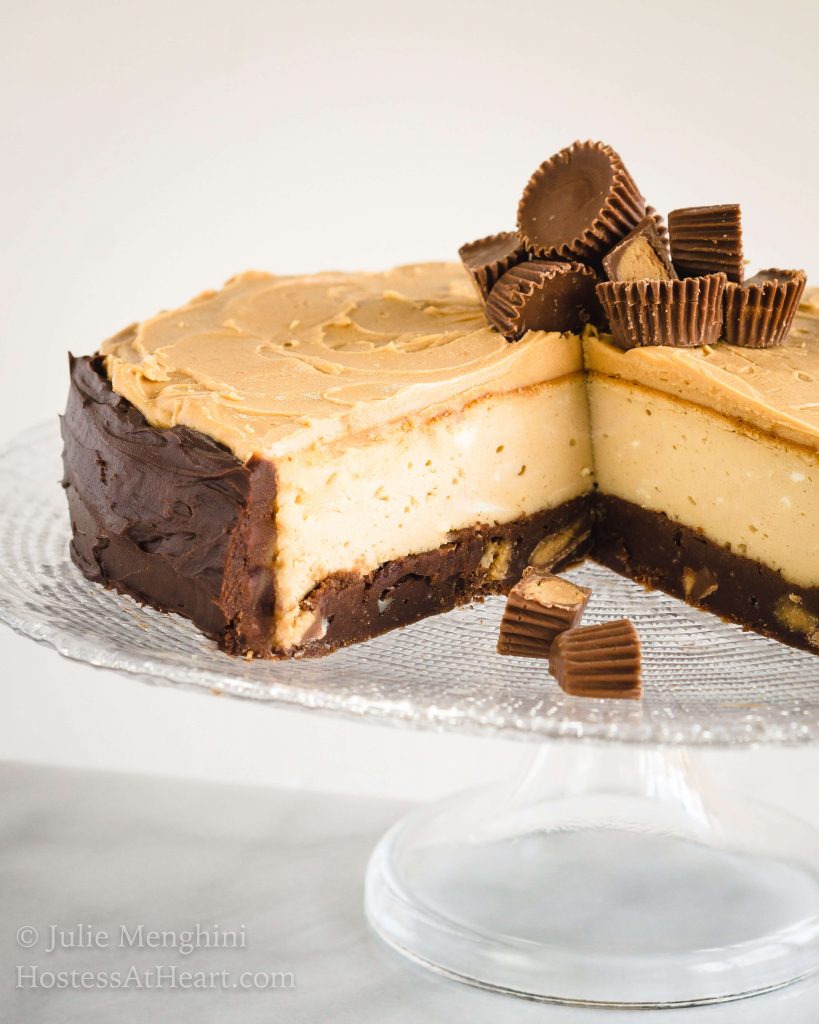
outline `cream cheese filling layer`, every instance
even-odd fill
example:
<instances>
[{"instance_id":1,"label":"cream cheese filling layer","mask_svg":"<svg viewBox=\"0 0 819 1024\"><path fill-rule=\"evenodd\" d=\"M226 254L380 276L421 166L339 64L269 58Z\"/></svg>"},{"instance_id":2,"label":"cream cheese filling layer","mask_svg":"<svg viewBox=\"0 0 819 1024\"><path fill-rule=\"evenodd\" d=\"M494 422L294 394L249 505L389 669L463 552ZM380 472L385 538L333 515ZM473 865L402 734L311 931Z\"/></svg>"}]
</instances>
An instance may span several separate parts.
<instances>
[{"instance_id":1,"label":"cream cheese filling layer","mask_svg":"<svg viewBox=\"0 0 819 1024\"><path fill-rule=\"evenodd\" d=\"M786 579L802 586L819 586L819 453L760 434L708 409L624 381L593 374L588 379L591 426L597 481L601 491L666 515L680 524L699 530L710 540L780 571Z\"/></svg>"},{"instance_id":2,"label":"cream cheese filling layer","mask_svg":"<svg viewBox=\"0 0 819 1024\"><path fill-rule=\"evenodd\" d=\"M301 602L318 583L337 572L367 574L392 559L436 549L449 541L453 532L479 524L501 524L559 505L589 491L594 483L584 378L579 373L509 394L488 396L457 411L449 410L420 422L405 420L348 444L324 445L276 460L278 478L275 646L286 649L322 632L312 612L302 609Z\"/></svg>"}]
</instances>

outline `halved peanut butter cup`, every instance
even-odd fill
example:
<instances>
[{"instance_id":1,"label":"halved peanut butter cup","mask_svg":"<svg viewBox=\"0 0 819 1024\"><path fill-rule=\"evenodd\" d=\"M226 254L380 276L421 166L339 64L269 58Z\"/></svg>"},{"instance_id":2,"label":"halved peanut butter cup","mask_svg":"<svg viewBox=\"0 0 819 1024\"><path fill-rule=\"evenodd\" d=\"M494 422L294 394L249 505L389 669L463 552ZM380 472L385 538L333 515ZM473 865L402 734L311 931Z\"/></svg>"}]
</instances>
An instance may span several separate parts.
<instances>
[{"instance_id":1,"label":"halved peanut butter cup","mask_svg":"<svg viewBox=\"0 0 819 1024\"><path fill-rule=\"evenodd\" d=\"M590 589L579 586L550 573L530 566L525 570L522 578L510 591L500 629L497 649L500 654L526 657L547 658L553 641L560 633L577 625L592 593Z\"/></svg>"},{"instance_id":2,"label":"halved peanut butter cup","mask_svg":"<svg viewBox=\"0 0 819 1024\"><path fill-rule=\"evenodd\" d=\"M677 279L677 275L672 265L666 248L658 233L655 219L648 215L635 229L618 242L602 260L602 267L609 280L617 282L644 280L670 280Z\"/></svg>"}]
</instances>

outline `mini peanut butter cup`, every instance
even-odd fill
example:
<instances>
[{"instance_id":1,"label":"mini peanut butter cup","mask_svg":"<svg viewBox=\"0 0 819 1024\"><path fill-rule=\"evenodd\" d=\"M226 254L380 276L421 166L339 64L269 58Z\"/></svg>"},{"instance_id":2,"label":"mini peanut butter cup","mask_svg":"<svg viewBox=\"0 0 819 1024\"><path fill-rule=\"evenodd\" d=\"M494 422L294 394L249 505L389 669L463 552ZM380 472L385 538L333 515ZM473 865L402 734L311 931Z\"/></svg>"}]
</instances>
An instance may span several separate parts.
<instances>
[{"instance_id":1,"label":"mini peanut butter cup","mask_svg":"<svg viewBox=\"0 0 819 1024\"><path fill-rule=\"evenodd\" d=\"M805 287L806 276L803 270L766 269L741 284L730 283L725 287L723 337L730 344L752 348L774 347L783 344L789 333Z\"/></svg>"},{"instance_id":2,"label":"mini peanut butter cup","mask_svg":"<svg viewBox=\"0 0 819 1024\"><path fill-rule=\"evenodd\" d=\"M644 280L677 280L677 275L670 261L667 250L659 235L655 220L648 215L636 228L615 245L602 261L603 269L610 281L618 282Z\"/></svg>"},{"instance_id":3,"label":"mini peanut butter cup","mask_svg":"<svg viewBox=\"0 0 819 1024\"><path fill-rule=\"evenodd\" d=\"M549 660L550 671L564 691L573 696L600 698L638 699L642 696L641 673L641 651L639 638L633 625L629 620L624 619L601 624L571 629L559 634L552 645Z\"/></svg>"},{"instance_id":4,"label":"mini peanut butter cup","mask_svg":"<svg viewBox=\"0 0 819 1024\"><path fill-rule=\"evenodd\" d=\"M488 322L511 341L519 340L528 330L556 331L563 332L582 330L586 324L600 319L600 308L595 291L597 276L593 270L583 264L553 261L533 260L516 265L506 272L492 290L487 301L485 312Z\"/></svg>"},{"instance_id":5,"label":"mini peanut butter cup","mask_svg":"<svg viewBox=\"0 0 819 1024\"><path fill-rule=\"evenodd\" d=\"M525 248L516 232L503 232L467 243L459 249L460 258L472 278L481 298L485 301L498 279L508 270L527 258Z\"/></svg>"},{"instance_id":6,"label":"mini peanut butter cup","mask_svg":"<svg viewBox=\"0 0 819 1024\"><path fill-rule=\"evenodd\" d=\"M554 639L563 631L577 625L593 591L534 567L528 567L519 582L510 590L504 615L501 622L497 649L500 654L525 657L547 658Z\"/></svg>"},{"instance_id":7,"label":"mini peanut butter cup","mask_svg":"<svg viewBox=\"0 0 819 1024\"><path fill-rule=\"evenodd\" d=\"M532 175L524 190L518 209L518 229L527 250L536 257L578 259L596 262L621 238L630 232L646 215L645 202L617 153L603 142L577 142L548 159Z\"/></svg>"},{"instance_id":8,"label":"mini peanut butter cup","mask_svg":"<svg viewBox=\"0 0 819 1024\"><path fill-rule=\"evenodd\" d=\"M720 339L723 321L723 295L726 279L723 273L694 278L666 281L644 280L628 282L603 282L597 286L597 295L608 318L610 331L616 343L624 349L645 346L691 347L716 343Z\"/></svg>"},{"instance_id":9,"label":"mini peanut butter cup","mask_svg":"<svg viewBox=\"0 0 819 1024\"><path fill-rule=\"evenodd\" d=\"M738 283L742 281L744 271L740 206L735 204L684 208L670 212L669 219L671 257L675 268L680 277L697 277L721 272L725 273L728 281Z\"/></svg>"}]
</instances>

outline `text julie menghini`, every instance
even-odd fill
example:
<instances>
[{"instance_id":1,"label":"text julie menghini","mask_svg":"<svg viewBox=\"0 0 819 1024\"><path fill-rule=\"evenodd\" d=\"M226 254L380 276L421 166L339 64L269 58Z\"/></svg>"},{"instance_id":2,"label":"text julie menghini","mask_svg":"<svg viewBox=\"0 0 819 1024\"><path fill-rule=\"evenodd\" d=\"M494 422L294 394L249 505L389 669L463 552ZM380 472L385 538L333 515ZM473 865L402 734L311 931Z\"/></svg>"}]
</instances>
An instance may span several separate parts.
<instances>
[{"instance_id":1,"label":"text julie menghini","mask_svg":"<svg viewBox=\"0 0 819 1024\"><path fill-rule=\"evenodd\" d=\"M50 923L43 932L31 926L22 926L17 933L18 945L24 948L38 948L48 954L61 950L78 949L90 950L115 948L122 949L161 949L174 950L181 956L189 956L200 949L210 949L247 948L247 932L244 924L234 929L225 929L215 925L204 926L198 922L187 929L163 929L151 928L143 924L121 924L113 931L98 929L88 924L79 923L65 928Z\"/></svg>"},{"instance_id":2,"label":"text julie menghini","mask_svg":"<svg viewBox=\"0 0 819 1024\"><path fill-rule=\"evenodd\" d=\"M188 928L174 929L150 927L141 923L120 924L114 928L101 929L85 923L73 924L67 927L51 924L41 928L26 924L17 929L17 947L64 959L73 952L84 952L96 962L103 951L170 951L180 958L188 958L202 950L245 950L249 947L246 925L229 928L197 923ZM214 969L209 958L208 969L196 969L177 964L123 965L118 957L113 969L81 968L71 965L66 969L29 963L17 966L17 989L24 989L129 989L264 989L295 988L295 977L291 971L252 970L236 973L223 968Z\"/></svg>"}]
</instances>

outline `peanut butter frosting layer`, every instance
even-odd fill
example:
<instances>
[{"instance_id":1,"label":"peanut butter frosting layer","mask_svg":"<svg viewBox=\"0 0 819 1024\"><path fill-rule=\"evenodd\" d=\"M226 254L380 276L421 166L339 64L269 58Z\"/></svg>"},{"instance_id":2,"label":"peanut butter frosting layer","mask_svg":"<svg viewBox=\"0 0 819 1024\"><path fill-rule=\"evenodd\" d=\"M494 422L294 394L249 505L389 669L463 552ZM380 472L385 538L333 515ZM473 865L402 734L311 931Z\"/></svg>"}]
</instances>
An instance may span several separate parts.
<instances>
[{"instance_id":1,"label":"peanut butter frosting layer","mask_svg":"<svg viewBox=\"0 0 819 1024\"><path fill-rule=\"evenodd\" d=\"M819 450L819 287L805 293L789 337L783 346L765 349L744 348L721 343L700 348L645 347L622 351L603 336L588 336L584 342L586 369L627 380L686 399L748 423L774 436Z\"/></svg>"},{"instance_id":2,"label":"peanut butter frosting layer","mask_svg":"<svg viewBox=\"0 0 819 1024\"><path fill-rule=\"evenodd\" d=\"M580 345L577 336L531 332L514 346L487 325L472 283L460 264L430 263L400 267L386 272L283 277L250 271L229 280L221 291L203 293L185 305L130 327L101 346L113 389L137 407L154 427L185 425L211 436L244 460L253 455L281 455L416 414L446 410L446 402L456 399L459 407L473 397L508 392L581 371Z\"/></svg>"}]
</instances>

